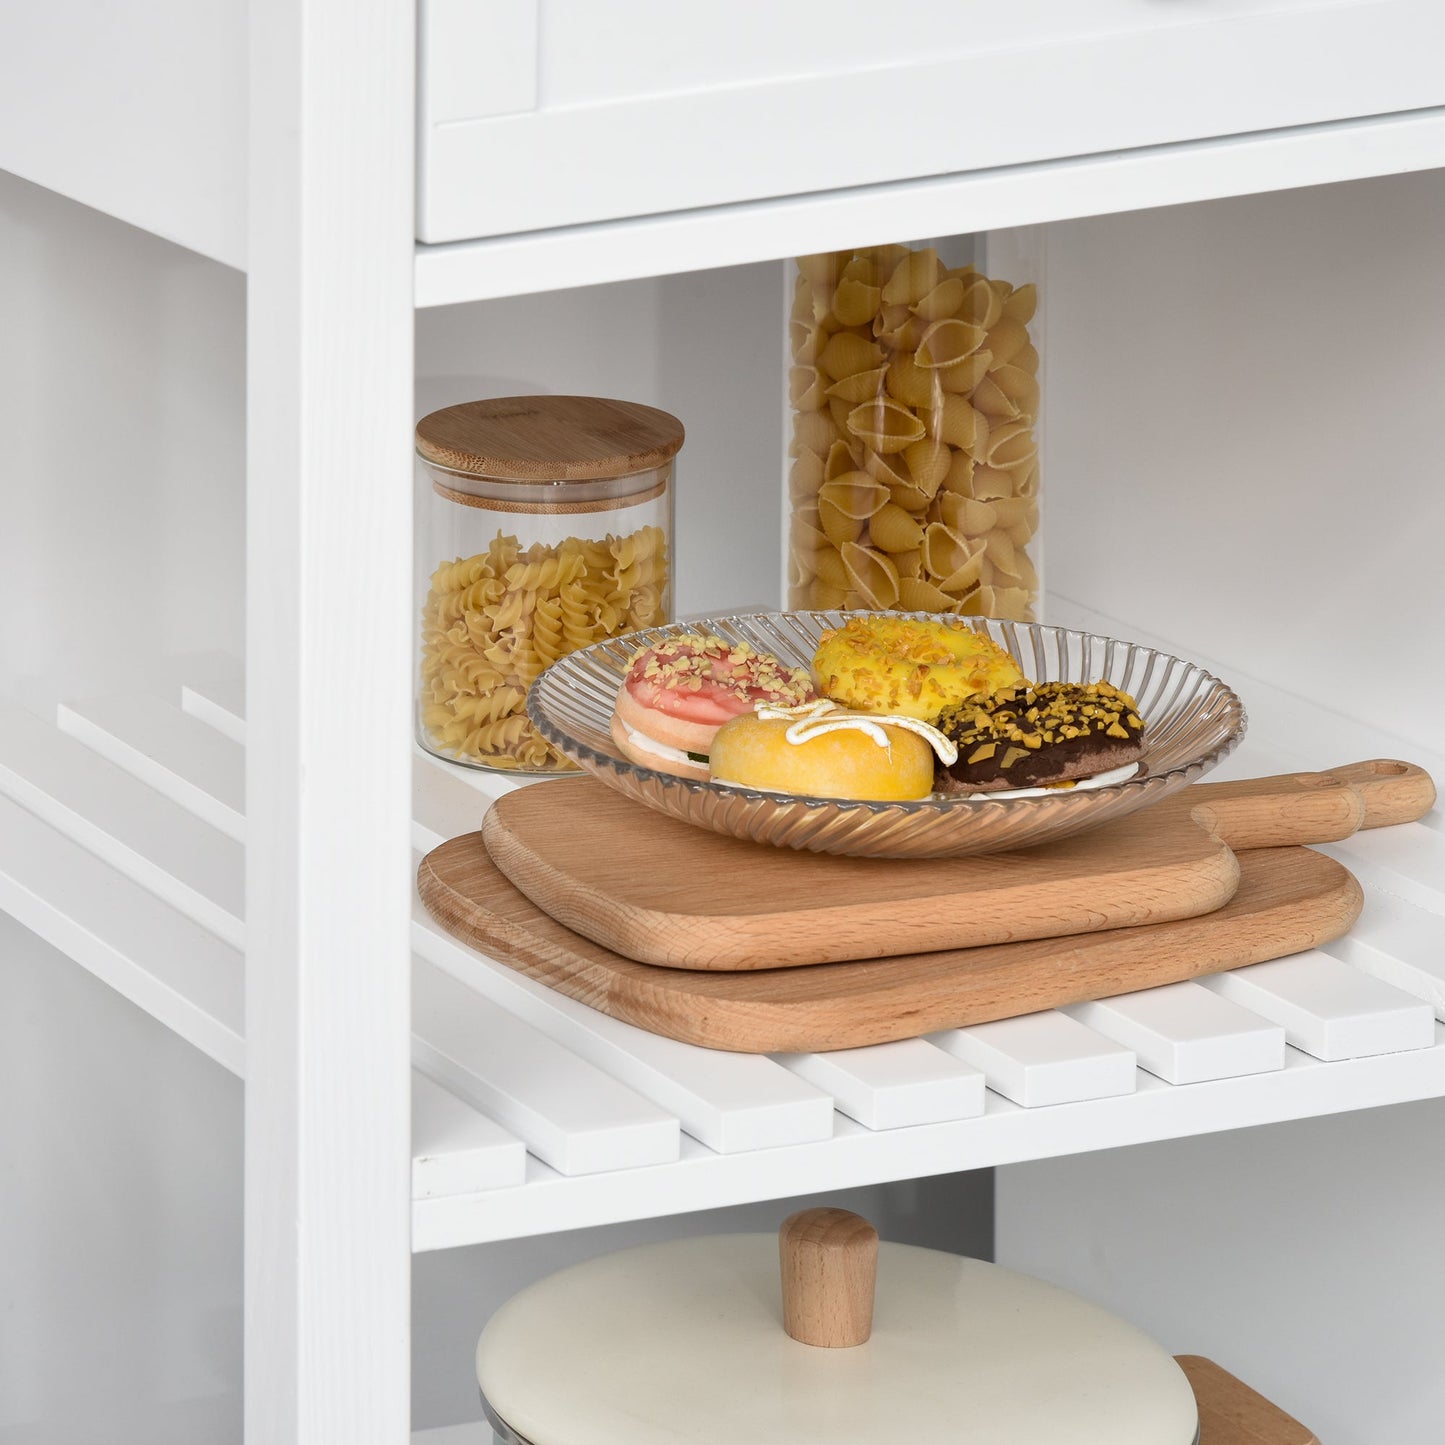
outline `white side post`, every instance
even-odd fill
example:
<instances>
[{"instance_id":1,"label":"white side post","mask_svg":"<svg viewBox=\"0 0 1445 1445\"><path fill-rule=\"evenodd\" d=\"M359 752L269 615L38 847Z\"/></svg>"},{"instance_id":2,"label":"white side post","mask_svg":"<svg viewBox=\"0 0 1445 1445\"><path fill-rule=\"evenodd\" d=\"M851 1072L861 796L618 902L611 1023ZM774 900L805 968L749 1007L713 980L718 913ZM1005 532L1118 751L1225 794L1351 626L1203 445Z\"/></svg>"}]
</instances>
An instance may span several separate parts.
<instances>
[{"instance_id":1,"label":"white side post","mask_svg":"<svg viewBox=\"0 0 1445 1445\"><path fill-rule=\"evenodd\" d=\"M248 816L245 1181L245 1434L248 1445L400 1445L409 1431L409 731L414 59L415 7L397 0L251 0L250 13L247 612Z\"/></svg>"}]
</instances>

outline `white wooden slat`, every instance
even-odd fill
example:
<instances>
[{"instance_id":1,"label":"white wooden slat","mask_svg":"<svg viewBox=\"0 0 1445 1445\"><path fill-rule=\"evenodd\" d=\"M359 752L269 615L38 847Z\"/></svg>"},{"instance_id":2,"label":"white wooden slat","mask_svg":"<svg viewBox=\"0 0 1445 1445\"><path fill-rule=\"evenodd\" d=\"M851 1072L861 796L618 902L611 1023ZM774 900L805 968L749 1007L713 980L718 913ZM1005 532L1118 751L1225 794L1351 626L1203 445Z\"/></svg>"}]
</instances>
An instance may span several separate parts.
<instances>
[{"instance_id":1,"label":"white wooden slat","mask_svg":"<svg viewBox=\"0 0 1445 1445\"><path fill-rule=\"evenodd\" d=\"M983 1072L989 1089L1020 1105L1028 1108L1129 1094L1135 1090L1137 1072L1134 1052L1110 1041L1061 1012L1047 1011L961 1029L930 1034L930 1041Z\"/></svg>"},{"instance_id":2,"label":"white wooden slat","mask_svg":"<svg viewBox=\"0 0 1445 1445\"><path fill-rule=\"evenodd\" d=\"M245 688L244 665L238 660L218 656L186 664L180 688L181 709L237 743L245 744Z\"/></svg>"},{"instance_id":3,"label":"white wooden slat","mask_svg":"<svg viewBox=\"0 0 1445 1445\"><path fill-rule=\"evenodd\" d=\"M984 1074L924 1040L915 1039L839 1051L775 1055L776 1061L804 1080L831 1095L837 1110L871 1129L888 1129L981 1116L985 1100Z\"/></svg>"},{"instance_id":4,"label":"white wooden slat","mask_svg":"<svg viewBox=\"0 0 1445 1445\"><path fill-rule=\"evenodd\" d=\"M1189 1084L1274 1070L1284 1067L1286 1042L1283 1028L1265 1020L1220 995L1193 982L1182 982L1101 1000L1071 1005L1062 1012L1136 1054L1140 1067L1171 1084Z\"/></svg>"},{"instance_id":5,"label":"white wooden slat","mask_svg":"<svg viewBox=\"0 0 1445 1445\"><path fill-rule=\"evenodd\" d=\"M516 1186L524 1181L526 1170L526 1149L521 1141L424 1074L412 1072L412 1198L425 1199Z\"/></svg>"},{"instance_id":6,"label":"white wooden slat","mask_svg":"<svg viewBox=\"0 0 1445 1445\"><path fill-rule=\"evenodd\" d=\"M1363 881L1436 914L1445 914L1445 833L1419 822L1362 831L1338 843L1320 846L1320 850L1337 859Z\"/></svg>"},{"instance_id":7,"label":"white wooden slat","mask_svg":"<svg viewBox=\"0 0 1445 1445\"><path fill-rule=\"evenodd\" d=\"M564 1175L575 1175L671 1162L678 1158L680 1133L678 1120L424 960L417 959L413 971L414 1059L419 1067L524 1141L529 1150Z\"/></svg>"},{"instance_id":8,"label":"white wooden slat","mask_svg":"<svg viewBox=\"0 0 1445 1445\"><path fill-rule=\"evenodd\" d=\"M1204 986L1283 1027L1289 1044L1322 1060L1333 1061L1430 1047L1435 1041L1433 1008L1427 1004L1320 951L1312 950L1201 979Z\"/></svg>"},{"instance_id":9,"label":"white wooden slat","mask_svg":"<svg viewBox=\"0 0 1445 1445\"><path fill-rule=\"evenodd\" d=\"M1445 1020L1445 917L1368 887L1365 911L1348 934L1322 946L1322 950L1367 974L1431 1004L1438 1019Z\"/></svg>"},{"instance_id":10,"label":"white wooden slat","mask_svg":"<svg viewBox=\"0 0 1445 1445\"><path fill-rule=\"evenodd\" d=\"M566 1035L565 1045L674 1113L684 1112L692 1132L719 1150L762 1148L829 1138L833 1116L831 1100L764 1059L720 1054L661 1039L599 1015L538 985L534 987L545 997L533 1012ZM414 759L414 778L421 801L418 811L432 820L432 829L421 823L433 843L441 841L441 829L456 833L474 830L486 808L489 788L519 786L511 780L449 767L418 752ZM571 1021L558 1018L558 1006L575 1014ZM444 940L449 948L464 952L452 939Z\"/></svg>"},{"instance_id":11,"label":"white wooden slat","mask_svg":"<svg viewBox=\"0 0 1445 1445\"><path fill-rule=\"evenodd\" d=\"M829 1139L834 1127L833 1099L766 1057L699 1048L647 1032L606 1015L501 965L454 939L429 917L418 899L413 908L413 942L418 953L468 987L676 1117L687 1133L717 1153L739 1153Z\"/></svg>"},{"instance_id":12,"label":"white wooden slat","mask_svg":"<svg viewBox=\"0 0 1445 1445\"><path fill-rule=\"evenodd\" d=\"M0 800L0 908L236 1075L243 1071L243 966L240 952L8 798Z\"/></svg>"},{"instance_id":13,"label":"white wooden slat","mask_svg":"<svg viewBox=\"0 0 1445 1445\"><path fill-rule=\"evenodd\" d=\"M243 848L177 804L30 713L9 704L0 704L0 790L53 826L237 948L243 945Z\"/></svg>"},{"instance_id":14,"label":"white wooden slat","mask_svg":"<svg viewBox=\"0 0 1445 1445\"><path fill-rule=\"evenodd\" d=\"M245 842L245 749L205 723L159 699L142 693L63 702L56 710L59 729L238 841Z\"/></svg>"}]
</instances>

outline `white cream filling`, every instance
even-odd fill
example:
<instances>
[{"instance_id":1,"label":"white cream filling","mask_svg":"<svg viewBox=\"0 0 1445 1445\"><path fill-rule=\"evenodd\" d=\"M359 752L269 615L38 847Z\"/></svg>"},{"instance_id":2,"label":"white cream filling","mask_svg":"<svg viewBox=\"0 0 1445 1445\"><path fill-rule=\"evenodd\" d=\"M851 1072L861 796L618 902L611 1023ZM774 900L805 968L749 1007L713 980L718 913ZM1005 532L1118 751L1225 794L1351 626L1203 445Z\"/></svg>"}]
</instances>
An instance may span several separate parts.
<instances>
[{"instance_id":1,"label":"white cream filling","mask_svg":"<svg viewBox=\"0 0 1445 1445\"><path fill-rule=\"evenodd\" d=\"M1004 790L983 791L935 796L947 796L950 801L956 799L960 801L1056 796L1064 792L1093 790L1127 780L1139 771L1140 763L1132 762L1110 770L1075 780L1070 787L1038 787Z\"/></svg>"},{"instance_id":2,"label":"white cream filling","mask_svg":"<svg viewBox=\"0 0 1445 1445\"><path fill-rule=\"evenodd\" d=\"M801 745L815 737L839 730L861 731L880 747L890 746L884 725L911 732L925 740L946 767L954 763L958 757L956 745L937 728L921 720L906 716L859 713L842 708L827 699L791 707L756 704L755 710L760 719L791 721L784 737L789 744Z\"/></svg>"},{"instance_id":3,"label":"white cream filling","mask_svg":"<svg viewBox=\"0 0 1445 1445\"><path fill-rule=\"evenodd\" d=\"M623 721L622 725L629 742L641 751L652 754L667 761L693 766L700 766L699 760L690 756L687 751L661 743L642 733Z\"/></svg>"}]
</instances>

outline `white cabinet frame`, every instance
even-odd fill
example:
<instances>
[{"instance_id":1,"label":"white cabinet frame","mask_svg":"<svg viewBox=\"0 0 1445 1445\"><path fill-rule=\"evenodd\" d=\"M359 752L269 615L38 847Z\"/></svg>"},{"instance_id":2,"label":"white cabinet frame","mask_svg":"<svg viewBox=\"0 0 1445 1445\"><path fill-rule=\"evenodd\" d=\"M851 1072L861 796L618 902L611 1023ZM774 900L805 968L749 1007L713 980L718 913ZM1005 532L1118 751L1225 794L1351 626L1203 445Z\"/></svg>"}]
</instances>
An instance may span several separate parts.
<instances>
[{"instance_id":1,"label":"white cabinet frame","mask_svg":"<svg viewBox=\"0 0 1445 1445\"><path fill-rule=\"evenodd\" d=\"M394 0L253 0L250 10L247 614L249 709L245 1175L245 1433L252 1445L397 1445L409 1432L410 1108L409 1008L410 610L410 422L412 375L414 9Z\"/></svg>"}]
</instances>

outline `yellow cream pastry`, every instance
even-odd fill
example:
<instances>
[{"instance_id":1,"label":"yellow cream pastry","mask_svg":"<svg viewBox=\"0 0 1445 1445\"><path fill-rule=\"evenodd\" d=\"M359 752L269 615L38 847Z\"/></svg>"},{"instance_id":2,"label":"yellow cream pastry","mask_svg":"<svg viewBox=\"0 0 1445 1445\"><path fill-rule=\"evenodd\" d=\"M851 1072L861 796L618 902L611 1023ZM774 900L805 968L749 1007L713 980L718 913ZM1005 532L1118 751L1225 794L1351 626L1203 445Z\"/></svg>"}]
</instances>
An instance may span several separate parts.
<instances>
[{"instance_id":1,"label":"yellow cream pastry","mask_svg":"<svg viewBox=\"0 0 1445 1445\"><path fill-rule=\"evenodd\" d=\"M1021 671L1007 652L983 634L959 622L881 615L850 618L843 627L825 632L813 660L822 694L851 709L930 720L965 700L1023 682Z\"/></svg>"}]
</instances>

